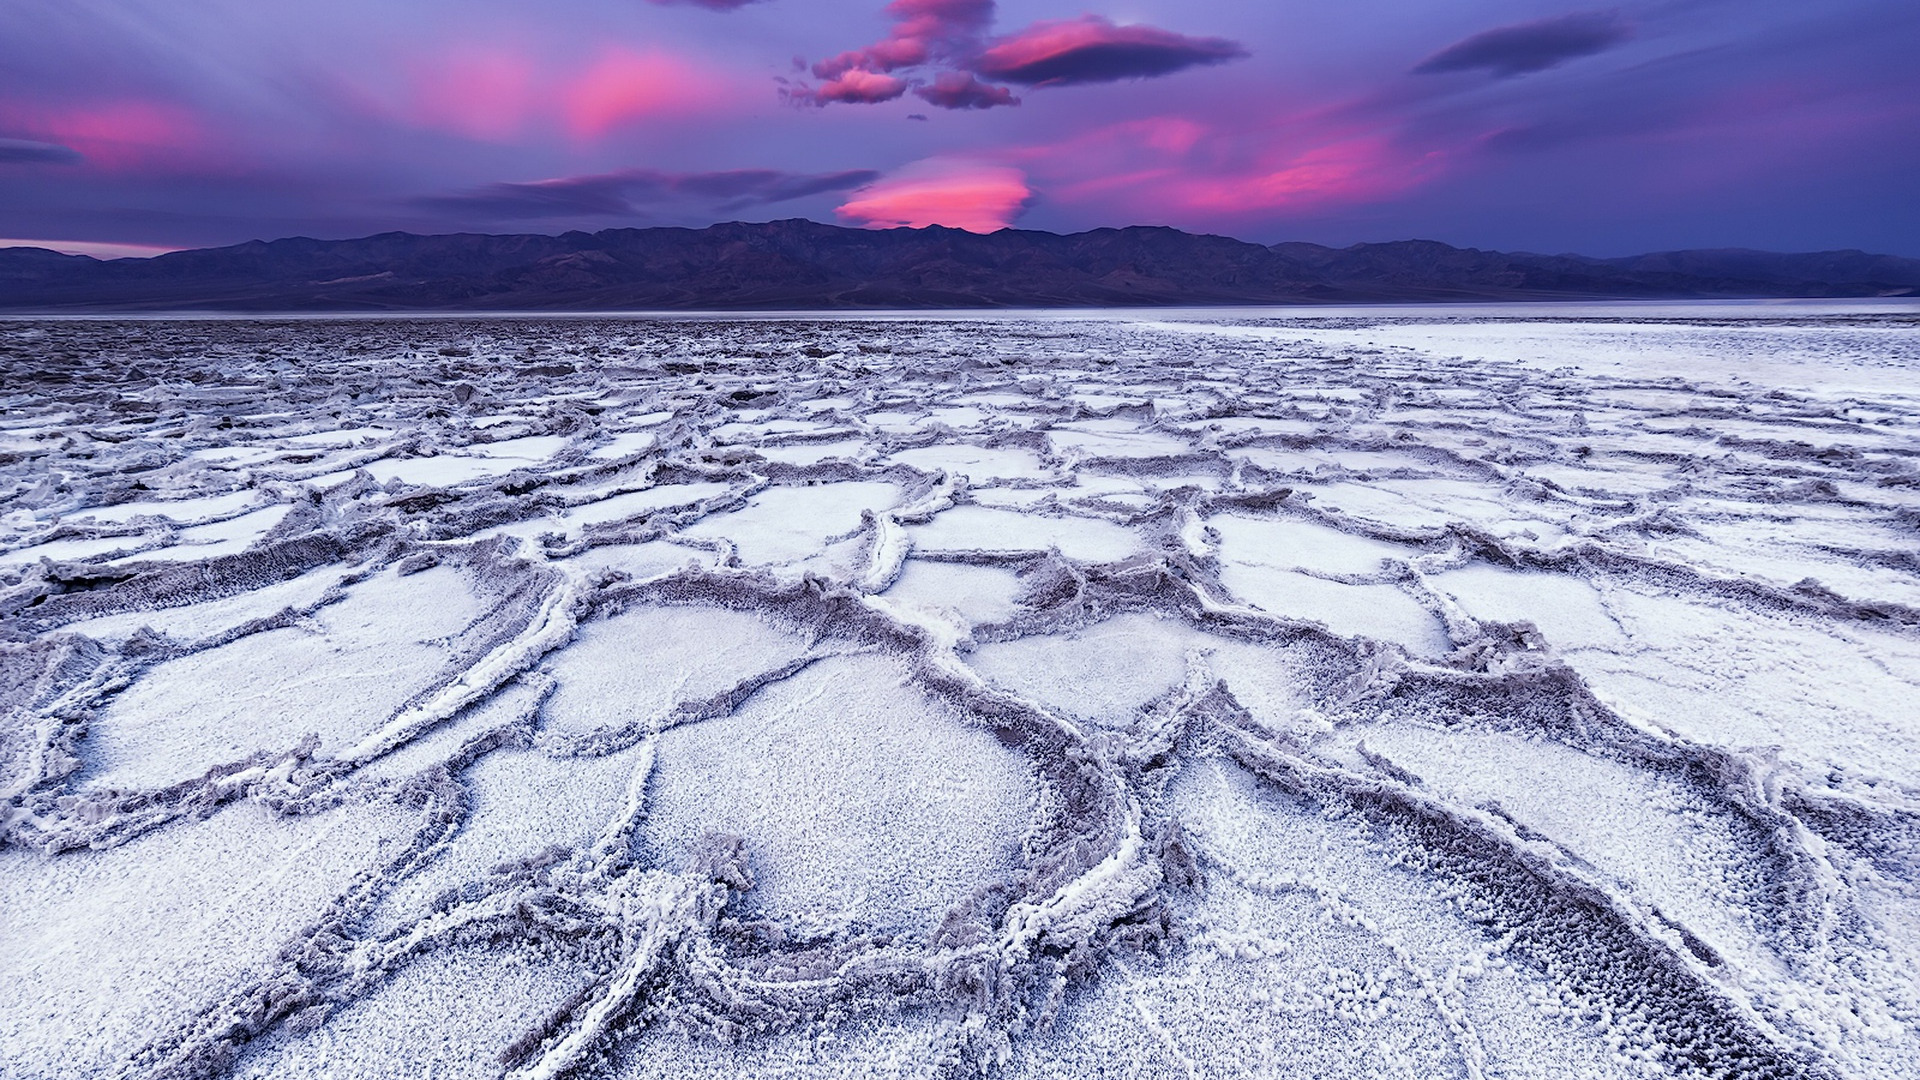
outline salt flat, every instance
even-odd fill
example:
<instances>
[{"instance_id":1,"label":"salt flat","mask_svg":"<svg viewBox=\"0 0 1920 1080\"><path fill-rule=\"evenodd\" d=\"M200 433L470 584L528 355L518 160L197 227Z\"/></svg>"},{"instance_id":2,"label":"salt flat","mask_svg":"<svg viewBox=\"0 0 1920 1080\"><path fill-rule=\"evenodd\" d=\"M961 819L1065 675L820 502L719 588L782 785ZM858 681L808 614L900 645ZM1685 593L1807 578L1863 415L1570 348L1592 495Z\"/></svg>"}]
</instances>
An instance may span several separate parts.
<instances>
[{"instance_id":1,"label":"salt flat","mask_svg":"<svg viewBox=\"0 0 1920 1080\"><path fill-rule=\"evenodd\" d=\"M1920 1075L1920 308L1774 304L852 316L0 321L0 1076L1771 1077L1898 1078Z\"/></svg>"}]
</instances>

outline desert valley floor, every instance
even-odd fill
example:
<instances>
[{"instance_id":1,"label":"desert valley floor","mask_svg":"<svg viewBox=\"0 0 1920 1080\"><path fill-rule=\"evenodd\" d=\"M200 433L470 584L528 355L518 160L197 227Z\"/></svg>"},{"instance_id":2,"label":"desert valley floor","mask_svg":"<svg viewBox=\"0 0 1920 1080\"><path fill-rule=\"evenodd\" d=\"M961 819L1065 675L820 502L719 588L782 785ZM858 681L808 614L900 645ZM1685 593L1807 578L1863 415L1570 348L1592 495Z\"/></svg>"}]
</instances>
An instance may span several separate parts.
<instances>
[{"instance_id":1,"label":"desert valley floor","mask_svg":"<svg viewBox=\"0 0 1920 1080\"><path fill-rule=\"evenodd\" d=\"M0 330L0 1076L10 1077L1537 1077L1899 1078L1920 1075L1920 308L1881 306L1626 306L887 317L2 320Z\"/></svg>"}]
</instances>

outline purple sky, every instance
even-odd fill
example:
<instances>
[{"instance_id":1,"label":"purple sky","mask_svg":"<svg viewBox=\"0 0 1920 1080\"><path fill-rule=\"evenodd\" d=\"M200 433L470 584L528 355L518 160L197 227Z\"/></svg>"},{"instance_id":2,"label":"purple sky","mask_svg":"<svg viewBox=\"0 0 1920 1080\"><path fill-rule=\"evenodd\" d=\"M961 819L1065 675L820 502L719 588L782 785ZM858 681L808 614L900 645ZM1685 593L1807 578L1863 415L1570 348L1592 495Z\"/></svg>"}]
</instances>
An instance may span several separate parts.
<instances>
[{"instance_id":1,"label":"purple sky","mask_svg":"<svg viewBox=\"0 0 1920 1080\"><path fill-rule=\"evenodd\" d=\"M386 230L524 232L797 217L875 227L936 222L984 231L1008 224L1059 231L1156 223L1267 242L1293 238L1334 244L1419 237L1472 246L1610 255L1677 247L1862 248L1920 257L1920 4L1910 0L1670 0L1591 8L1546 0L1213 0L893 0L326 0L0 0L0 238L196 247L297 234L339 238Z\"/></svg>"}]
</instances>

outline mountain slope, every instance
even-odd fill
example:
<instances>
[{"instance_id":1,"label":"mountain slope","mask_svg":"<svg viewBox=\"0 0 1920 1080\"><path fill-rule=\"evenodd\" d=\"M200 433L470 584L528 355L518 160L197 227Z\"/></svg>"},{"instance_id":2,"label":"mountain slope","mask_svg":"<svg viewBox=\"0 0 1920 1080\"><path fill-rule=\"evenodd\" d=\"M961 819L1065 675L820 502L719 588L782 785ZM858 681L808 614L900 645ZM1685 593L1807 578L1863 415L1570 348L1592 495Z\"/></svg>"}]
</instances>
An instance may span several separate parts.
<instances>
[{"instance_id":1,"label":"mountain slope","mask_svg":"<svg viewBox=\"0 0 1920 1080\"><path fill-rule=\"evenodd\" d=\"M1668 252L1618 259L1480 251L1420 240L1335 248L1298 242L1264 246L1152 226L1097 230L1069 235L1017 230L982 235L942 228L870 231L788 220L701 228L614 229L556 236L388 233L340 242L294 238L106 262L31 248L0 249L0 310L89 311L121 310L356 311L401 310L649 310L1270 304L1307 302L1615 298L1920 295L1920 261L1849 251L1791 255L1741 250Z\"/></svg>"}]
</instances>

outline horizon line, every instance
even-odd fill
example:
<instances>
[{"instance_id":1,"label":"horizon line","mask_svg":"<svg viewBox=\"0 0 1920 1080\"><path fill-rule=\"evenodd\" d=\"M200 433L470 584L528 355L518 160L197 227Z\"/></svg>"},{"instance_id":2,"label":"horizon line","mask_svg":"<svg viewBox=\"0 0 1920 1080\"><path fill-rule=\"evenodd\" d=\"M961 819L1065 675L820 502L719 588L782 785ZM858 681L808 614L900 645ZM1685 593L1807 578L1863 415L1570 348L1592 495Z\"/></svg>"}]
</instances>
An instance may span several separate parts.
<instances>
[{"instance_id":1,"label":"horizon line","mask_svg":"<svg viewBox=\"0 0 1920 1080\"><path fill-rule=\"evenodd\" d=\"M1619 256L1593 256L1570 250L1553 252L1466 245L1416 236L1387 240L1360 240L1342 246L1294 239L1262 243L1220 233L1190 231L1173 226L1140 223L1116 226L1103 226L1067 233L1043 229L1023 229L1012 225L984 232L942 225L870 227L841 225L802 217L790 217L756 221L735 220L717 221L704 226L664 225L609 226L598 230L569 229L558 232L491 232L468 230L445 232L416 232L406 229L390 229L344 237L319 237L300 233L264 239L258 237L226 244L175 247L119 241L0 238L0 250L37 250L102 262L141 261L184 252L219 251L252 245L300 241L343 243L393 236L418 238L539 236L556 239L575 234L595 237L608 232L671 230L696 233L731 226L765 226L796 222L849 233L921 232L938 231L985 237L1010 232L1069 238L1103 232L1160 230L1198 238L1216 238L1268 249L1286 244L1300 244L1340 251L1359 247L1427 242L1459 250L1560 257L1607 259L1692 252L1750 252L1784 255L1855 253L1912 260L1920 257L1858 247L1828 247L1791 250L1738 246L1657 248Z\"/></svg>"}]
</instances>

